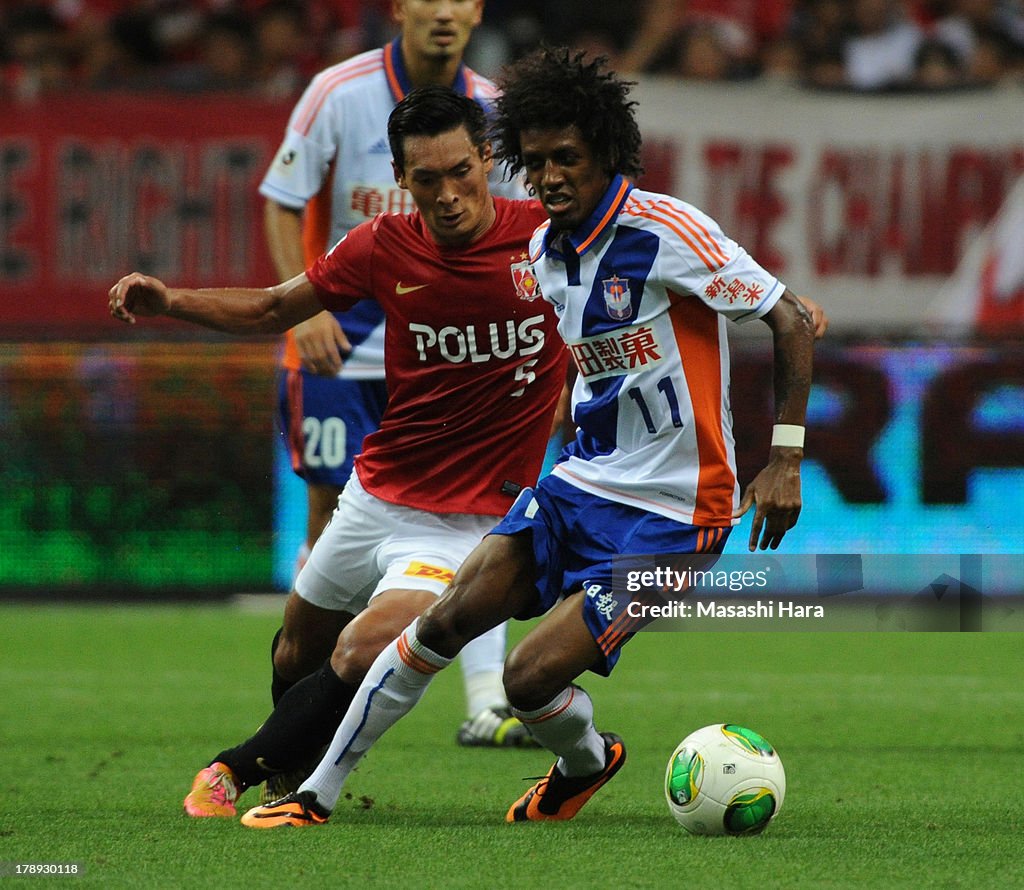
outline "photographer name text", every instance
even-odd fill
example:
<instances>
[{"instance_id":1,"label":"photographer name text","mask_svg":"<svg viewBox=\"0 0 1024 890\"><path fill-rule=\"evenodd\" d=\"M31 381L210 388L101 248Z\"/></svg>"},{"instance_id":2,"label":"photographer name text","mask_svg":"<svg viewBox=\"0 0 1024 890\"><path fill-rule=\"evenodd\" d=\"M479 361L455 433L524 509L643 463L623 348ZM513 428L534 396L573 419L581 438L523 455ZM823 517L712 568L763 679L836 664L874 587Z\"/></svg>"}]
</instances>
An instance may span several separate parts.
<instances>
[{"instance_id":1,"label":"photographer name text","mask_svg":"<svg viewBox=\"0 0 1024 890\"><path fill-rule=\"evenodd\" d=\"M654 620L663 618L686 619L702 618L723 619L818 619L826 617L824 606L814 604L810 605L787 600L760 600L750 603L726 603L711 600L694 602L674 601L662 604L650 604L633 601L627 605L626 611L630 617Z\"/></svg>"}]
</instances>

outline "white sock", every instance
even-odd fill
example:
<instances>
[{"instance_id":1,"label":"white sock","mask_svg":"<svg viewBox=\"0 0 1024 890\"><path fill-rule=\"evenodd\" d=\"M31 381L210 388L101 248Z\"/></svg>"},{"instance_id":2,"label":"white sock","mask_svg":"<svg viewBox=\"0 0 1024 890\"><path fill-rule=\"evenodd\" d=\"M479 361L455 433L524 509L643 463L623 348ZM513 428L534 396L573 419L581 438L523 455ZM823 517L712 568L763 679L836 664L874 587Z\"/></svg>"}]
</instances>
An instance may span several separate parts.
<instances>
[{"instance_id":1,"label":"white sock","mask_svg":"<svg viewBox=\"0 0 1024 890\"><path fill-rule=\"evenodd\" d=\"M567 777L589 776L600 771L605 767L606 756L604 740L596 730L593 721L593 704L588 694L578 686L570 685L545 706L534 711L523 711L513 708L511 712L523 722L538 742L559 756L557 763L559 771Z\"/></svg>"},{"instance_id":2,"label":"white sock","mask_svg":"<svg viewBox=\"0 0 1024 890\"><path fill-rule=\"evenodd\" d=\"M503 667L506 651L506 623L502 623L469 642L462 650L459 656L466 698L467 718L471 719L486 708L500 709L508 706L502 682Z\"/></svg>"},{"instance_id":3,"label":"white sock","mask_svg":"<svg viewBox=\"0 0 1024 890\"><path fill-rule=\"evenodd\" d=\"M334 809L348 775L364 754L386 730L412 709L424 692L435 674L451 662L423 646L416 638L416 620L399 637L385 648L371 666L344 717L326 754L312 774L300 787L300 791L314 790L318 804L329 811Z\"/></svg>"}]
</instances>

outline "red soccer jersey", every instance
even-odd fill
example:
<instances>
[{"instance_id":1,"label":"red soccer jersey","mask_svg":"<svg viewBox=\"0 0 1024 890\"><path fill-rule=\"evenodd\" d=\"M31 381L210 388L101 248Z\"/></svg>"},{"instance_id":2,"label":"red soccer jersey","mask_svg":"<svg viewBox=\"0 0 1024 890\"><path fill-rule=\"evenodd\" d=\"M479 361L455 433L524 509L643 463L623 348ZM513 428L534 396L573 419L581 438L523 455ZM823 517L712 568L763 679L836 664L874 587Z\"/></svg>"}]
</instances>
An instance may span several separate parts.
<instances>
[{"instance_id":1,"label":"red soccer jersey","mask_svg":"<svg viewBox=\"0 0 1024 890\"><path fill-rule=\"evenodd\" d=\"M389 401L379 430L366 437L355 465L365 489L389 502L433 512L504 515L519 488L535 483L548 439L552 414L565 378L566 355L551 305L542 299L528 262L527 245L534 228L546 218L538 203L495 199L497 218L486 234L468 246L442 247L432 239L418 212L407 215L382 215L353 229L333 250L316 261L307 273L326 309L345 310L362 298L377 298L386 315L385 362Z\"/></svg>"}]
</instances>

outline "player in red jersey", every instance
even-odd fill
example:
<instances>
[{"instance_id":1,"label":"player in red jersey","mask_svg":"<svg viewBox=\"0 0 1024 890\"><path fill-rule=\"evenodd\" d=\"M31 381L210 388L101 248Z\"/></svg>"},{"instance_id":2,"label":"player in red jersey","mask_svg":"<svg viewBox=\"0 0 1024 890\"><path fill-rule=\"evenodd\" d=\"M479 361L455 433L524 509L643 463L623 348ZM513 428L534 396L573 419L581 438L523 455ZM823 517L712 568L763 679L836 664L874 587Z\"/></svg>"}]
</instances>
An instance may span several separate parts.
<instances>
[{"instance_id":1,"label":"player in red jersey","mask_svg":"<svg viewBox=\"0 0 1024 890\"><path fill-rule=\"evenodd\" d=\"M197 775L184 807L193 816L233 816L238 793L272 775L289 770L329 741L369 665L381 650L441 593L460 563L538 473L567 366L553 311L541 298L524 252L531 233L546 216L535 202L513 202L491 196L486 178L493 165L484 114L476 102L440 87L411 92L393 111L388 127L397 183L410 191L418 210L409 216L383 215L354 229L303 274L271 288L176 289L136 272L124 277L108 293L113 317L134 323L136 316L167 315L236 334L276 334L326 308L345 308L364 298L377 298L387 314L385 353L389 402L379 431L368 437L330 524L317 542L296 583L301 595L340 601L359 616L342 631L330 660L287 692L253 739L220 754Z\"/></svg>"},{"instance_id":2,"label":"player in red jersey","mask_svg":"<svg viewBox=\"0 0 1024 890\"><path fill-rule=\"evenodd\" d=\"M484 0L389 0L378 5L389 8L399 32L393 41L326 68L314 77L293 109L283 140L259 187L265 201L265 235L281 281L304 272L318 256L351 230L382 212L410 212L415 206L410 194L395 183L385 129L390 111L413 87L446 86L490 109L497 91L494 84L464 64L463 53L483 14ZM332 514L366 435L378 429L387 399L384 366L384 312L375 299L365 299L344 312L323 311L286 332L279 383L280 419L293 470L303 478L308 501L306 537L297 564L301 565ZM460 656L466 711L455 737L460 745L495 747L521 745L530 738L524 727L509 728L501 675L507 629L502 625L472 642ZM310 602L293 589L286 601L282 625L272 642L272 699L275 704L291 684L317 668L330 653L340 631L353 616L325 601ZM527 197L521 180L505 180L498 169L490 177L493 194L513 198ZM267 789L268 797L278 797L294 777L282 778Z\"/></svg>"}]
</instances>

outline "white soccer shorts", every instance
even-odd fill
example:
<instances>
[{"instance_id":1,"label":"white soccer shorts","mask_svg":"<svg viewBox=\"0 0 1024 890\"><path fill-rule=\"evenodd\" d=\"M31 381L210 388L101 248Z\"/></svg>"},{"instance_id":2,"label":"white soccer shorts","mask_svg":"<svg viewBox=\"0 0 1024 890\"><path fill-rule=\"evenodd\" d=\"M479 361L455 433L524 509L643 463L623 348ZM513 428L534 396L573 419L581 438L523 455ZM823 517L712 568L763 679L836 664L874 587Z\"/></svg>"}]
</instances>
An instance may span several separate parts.
<instances>
[{"instance_id":1,"label":"white soccer shorts","mask_svg":"<svg viewBox=\"0 0 1024 890\"><path fill-rule=\"evenodd\" d=\"M367 492L353 473L345 487L330 521L315 544L305 565L296 578L295 589L300 597L318 607L357 614L365 608L372 597L386 590L401 589L427 590L439 596L447 586L458 567L480 541L496 524L498 517L468 514L437 514L389 503Z\"/></svg>"}]
</instances>

